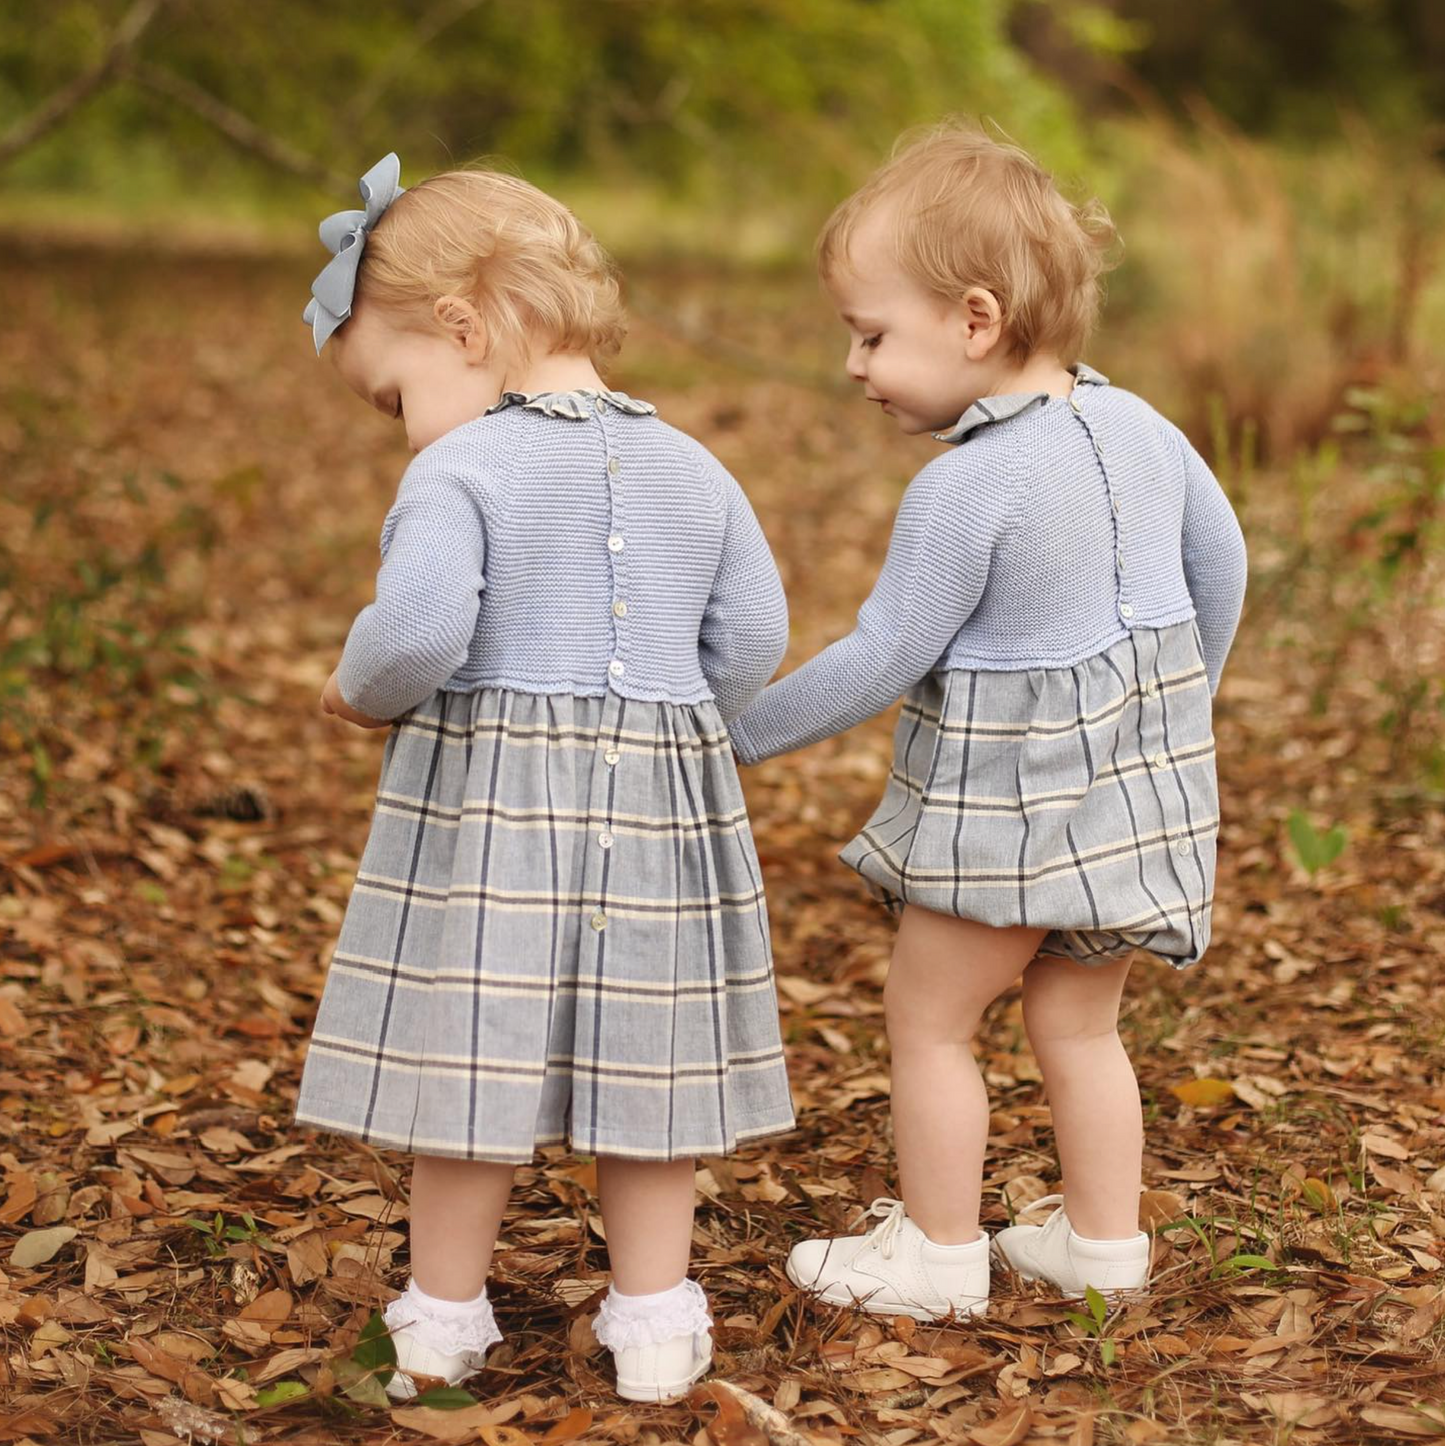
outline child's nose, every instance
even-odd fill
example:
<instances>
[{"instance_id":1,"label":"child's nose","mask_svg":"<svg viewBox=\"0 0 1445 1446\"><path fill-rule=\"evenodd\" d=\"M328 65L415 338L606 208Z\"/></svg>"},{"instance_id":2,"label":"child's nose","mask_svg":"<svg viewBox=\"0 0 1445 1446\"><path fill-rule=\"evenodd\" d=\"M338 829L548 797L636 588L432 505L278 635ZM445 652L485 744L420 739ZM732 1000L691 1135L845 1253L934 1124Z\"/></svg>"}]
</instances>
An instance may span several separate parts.
<instances>
[{"instance_id":1,"label":"child's nose","mask_svg":"<svg viewBox=\"0 0 1445 1446\"><path fill-rule=\"evenodd\" d=\"M866 377L866 368L864 364L865 354L861 346L855 344L849 349L845 363L845 369L849 377L856 381L863 381Z\"/></svg>"}]
</instances>

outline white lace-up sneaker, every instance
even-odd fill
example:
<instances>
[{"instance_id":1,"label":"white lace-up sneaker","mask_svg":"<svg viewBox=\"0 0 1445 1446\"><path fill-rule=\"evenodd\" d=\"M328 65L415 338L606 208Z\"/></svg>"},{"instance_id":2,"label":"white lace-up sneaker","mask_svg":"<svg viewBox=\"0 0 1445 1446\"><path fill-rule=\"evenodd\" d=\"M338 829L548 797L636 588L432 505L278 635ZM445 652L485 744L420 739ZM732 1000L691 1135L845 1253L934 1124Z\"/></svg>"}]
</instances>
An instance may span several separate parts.
<instances>
[{"instance_id":1,"label":"white lace-up sneaker","mask_svg":"<svg viewBox=\"0 0 1445 1446\"><path fill-rule=\"evenodd\" d=\"M881 1218L882 1223L865 1236L805 1240L792 1247L785 1270L792 1283L832 1305L854 1306L872 1313L907 1316L922 1321L985 1313L989 1289L989 1244L987 1235L962 1245L936 1246L906 1215L903 1202L880 1197L869 1207L868 1216Z\"/></svg>"},{"instance_id":2,"label":"white lace-up sneaker","mask_svg":"<svg viewBox=\"0 0 1445 1446\"><path fill-rule=\"evenodd\" d=\"M502 1339L484 1290L474 1302L458 1302L436 1299L420 1291L412 1282L404 1293L386 1307L384 1315L397 1356L397 1366L384 1387L389 1398L398 1401L410 1400L419 1393L414 1376L434 1377L453 1387L483 1368L488 1349Z\"/></svg>"},{"instance_id":3,"label":"white lace-up sneaker","mask_svg":"<svg viewBox=\"0 0 1445 1446\"><path fill-rule=\"evenodd\" d=\"M1049 1195L1025 1207L1020 1217L1050 1206L1056 1207L1042 1224L1017 1224L995 1233L992 1246L999 1261L1025 1279L1049 1281L1067 1295L1080 1296L1090 1285L1107 1299L1142 1288L1148 1279L1150 1263L1150 1239L1143 1231L1127 1239L1098 1241L1079 1236L1072 1228L1060 1195Z\"/></svg>"}]
</instances>

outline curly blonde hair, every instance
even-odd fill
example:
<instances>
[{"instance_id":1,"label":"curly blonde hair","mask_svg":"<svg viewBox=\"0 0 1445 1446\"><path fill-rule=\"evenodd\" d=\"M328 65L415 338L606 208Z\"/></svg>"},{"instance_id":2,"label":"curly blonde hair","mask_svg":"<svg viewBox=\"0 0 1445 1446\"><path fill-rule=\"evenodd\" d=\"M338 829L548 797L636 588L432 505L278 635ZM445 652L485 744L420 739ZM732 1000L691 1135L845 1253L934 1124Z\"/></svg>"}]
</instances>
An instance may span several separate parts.
<instances>
[{"instance_id":1,"label":"curly blonde hair","mask_svg":"<svg viewBox=\"0 0 1445 1446\"><path fill-rule=\"evenodd\" d=\"M473 301L484 319L489 350L501 342L530 353L540 341L550 351L586 353L600 369L618 354L627 329L618 273L610 257L567 207L521 178L481 166L442 172L410 188L389 207L368 238L358 277L357 294L394 309L423 311L429 320L436 299L451 294Z\"/></svg>"},{"instance_id":2,"label":"curly blonde hair","mask_svg":"<svg viewBox=\"0 0 1445 1446\"><path fill-rule=\"evenodd\" d=\"M1098 317L1102 300L1102 278L1117 236L1106 209L1095 199L1075 206L1061 194L1052 177L1023 149L951 120L901 138L890 160L832 212L817 242L817 262L824 279L849 263L849 251L860 222L882 205L890 208L895 256L905 272L935 294L958 300L972 286L988 290L999 300L1009 352L1025 358L1041 351L1056 353L1065 364L1077 361Z\"/></svg>"}]
</instances>

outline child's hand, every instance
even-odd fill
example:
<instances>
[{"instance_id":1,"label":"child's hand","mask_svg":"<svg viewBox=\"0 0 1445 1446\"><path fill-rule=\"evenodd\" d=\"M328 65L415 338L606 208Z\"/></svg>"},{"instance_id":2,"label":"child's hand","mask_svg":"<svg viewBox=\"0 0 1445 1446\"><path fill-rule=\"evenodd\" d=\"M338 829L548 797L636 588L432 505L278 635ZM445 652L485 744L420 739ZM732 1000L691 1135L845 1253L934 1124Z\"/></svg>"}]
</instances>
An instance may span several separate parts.
<instances>
[{"instance_id":1,"label":"child's hand","mask_svg":"<svg viewBox=\"0 0 1445 1446\"><path fill-rule=\"evenodd\" d=\"M369 729L389 727L392 720L372 718L350 707L343 698L339 688L336 671L333 671L327 681L320 699L321 709L324 714L333 715L362 728Z\"/></svg>"}]
</instances>

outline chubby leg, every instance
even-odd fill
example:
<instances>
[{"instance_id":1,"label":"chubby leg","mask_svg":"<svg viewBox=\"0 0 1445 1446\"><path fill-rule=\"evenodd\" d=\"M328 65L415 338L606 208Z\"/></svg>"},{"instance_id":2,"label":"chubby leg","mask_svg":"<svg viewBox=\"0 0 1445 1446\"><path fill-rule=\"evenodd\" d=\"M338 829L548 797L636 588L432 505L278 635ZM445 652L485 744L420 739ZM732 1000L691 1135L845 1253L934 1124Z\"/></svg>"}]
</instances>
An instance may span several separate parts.
<instances>
[{"instance_id":1,"label":"chubby leg","mask_svg":"<svg viewBox=\"0 0 1445 1446\"><path fill-rule=\"evenodd\" d=\"M661 1164L600 1156L598 1163L599 1195L614 1283L593 1326L597 1339L614 1353L619 1395L628 1400L661 1401L676 1399L707 1371L712 1359L711 1320L703 1290L687 1276L695 1202L695 1163L690 1159Z\"/></svg>"},{"instance_id":2,"label":"chubby leg","mask_svg":"<svg viewBox=\"0 0 1445 1446\"><path fill-rule=\"evenodd\" d=\"M513 1179L515 1166L419 1155L414 1162L411 1192L410 1243L412 1276L419 1288L434 1298L452 1301L471 1301L483 1290Z\"/></svg>"},{"instance_id":3,"label":"chubby leg","mask_svg":"<svg viewBox=\"0 0 1445 1446\"><path fill-rule=\"evenodd\" d=\"M1142 1146L1142 1115L1136 1076L1117 1031L1119 1006L1130 964L1128 958L1100 966L1084 966L1063 958L1042 956L1030 963L1024 975L1023 1012L1026 1031L1042 1072L1060 1157L1066 1212L1075 1232L1092 1240L1122 1240L1137 1235Z\"/></svg>"},{"instance_id":4,"label":"chubby leg","mask_svg":"<svg viewBox=\"0 0 1445 1446\"><path fill-rule=\"evenodd\" d=\"M1046 931L1023 927L998 929L909 905L902 918L885 989L886 1020L892 1058L892 1115L901 1189L909 1218L937 1245L957 1245L976 1240L989 1112L984 1084L970 1047L986 1006L1011 985L1027 967Z\"/></svg>"},{"instance_id":5,"label":"chubby leg","mask_svg":"<svg viewBox=\"0 0 1445 1446\"><path fill-rule=\"evenodd\" d=\"M453 1386L483 1367L488 1349L501 1339L484 1286L514 1173L514 1166L418 1155L413 1166L410 1219L411 1280L403 1294L388 1304L384 1314L397 1355L397 1367L384 1387L391 1399L406 1400L417 1395L418 1381L435 1378Z\"/></svg>"},{"instance_id":6,"label":"chubby leg","mask_svg":"<svg viewBox=\"0 0 1445 1446\"><path fill-rule=\"evenodd\" d=\"M695 1163L690 1159L665 1164L601 1156L598 1160L599 1196L613 1278L617 1291L630 1296L654 1294L677 1286L687 1274L695 1201Z\"/></svg>"}]
</instances>

